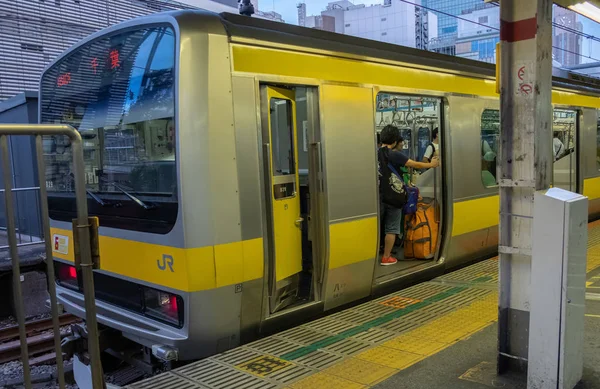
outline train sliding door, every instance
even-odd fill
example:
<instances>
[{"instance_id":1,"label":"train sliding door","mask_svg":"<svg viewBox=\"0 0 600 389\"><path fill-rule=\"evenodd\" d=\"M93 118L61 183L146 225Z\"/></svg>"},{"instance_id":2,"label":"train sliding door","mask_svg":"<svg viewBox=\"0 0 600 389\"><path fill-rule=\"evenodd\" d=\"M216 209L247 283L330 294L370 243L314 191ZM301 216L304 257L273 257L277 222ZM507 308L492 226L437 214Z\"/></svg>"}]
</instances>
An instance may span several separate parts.
<instances>
[{"instance_id":1,"label":"train sliding door","mask_svg":"<svg viewBox=\"0 0 600 389\"><path fill-rule=\"evenodd\" d=\"M317 236L319 217L313 214L318 207L318 194L315 188L315 165L313 147L315 143L312 138L315 132L314 111L315 105L313 99L316 95L316 89L297 87L286 88L263 85L261 89L261 112L266 213L267 277L268 311L269 315L312 302L320 296L318 285L322 271L322 263Z\"/></svg>"},{"instance_id":2,"label":"train sliding door","mask_svg":"<svg viewBox=\"0 0 600 389\"><path fill-rule=\"evenodd\" d=\"M579 116L578 112L574 110L561 109L555 108L553 116L553 144L552 149L554 162L553 169L553 186L573 192L578 192L577 165L578 160L577 153L578 120Z\"/></svg>"}]
</instances>

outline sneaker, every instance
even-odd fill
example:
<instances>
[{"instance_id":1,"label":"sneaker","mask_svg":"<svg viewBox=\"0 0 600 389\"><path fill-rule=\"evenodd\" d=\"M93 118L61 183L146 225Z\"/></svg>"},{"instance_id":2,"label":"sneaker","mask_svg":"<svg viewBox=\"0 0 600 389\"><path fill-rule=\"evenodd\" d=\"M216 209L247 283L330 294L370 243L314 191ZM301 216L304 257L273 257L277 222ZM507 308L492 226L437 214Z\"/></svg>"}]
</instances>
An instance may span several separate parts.
<instances>
[{"instance_id":1,"label":"sneaker","mask_svg":"<svg viewBox=\"0 0 600 389\"><path fill-rule=\"evenodd\" d=\"M382 258L381 263L379 263L383 266L393 265L397 263L398 262L397 259L394 258L390 256L390 257L385 258L387 257Z\"/></svg>"}]
</instances>

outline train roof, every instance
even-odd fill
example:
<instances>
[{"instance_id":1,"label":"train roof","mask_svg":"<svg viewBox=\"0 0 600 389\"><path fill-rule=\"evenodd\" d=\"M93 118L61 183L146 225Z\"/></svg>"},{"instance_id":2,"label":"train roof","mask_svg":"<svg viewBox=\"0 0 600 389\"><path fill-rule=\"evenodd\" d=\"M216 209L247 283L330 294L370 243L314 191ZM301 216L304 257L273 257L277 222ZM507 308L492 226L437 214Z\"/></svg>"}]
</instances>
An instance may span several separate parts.
<instances>
[{"instance_id":1,"label":"train roof","mask_svg":"<svg viewBox=\"0 0 600 389\"><path fill-rule=\"evenodd\" d=\"M428 51L321 30L303 27L262 19L227 13L218 14L199 10L178 10L153 14L137 18L117 24L97 32L84 39L65 52L47 66L47 70L71 52L90 41L112 32L139 25L170 21L174 22L183 18L198 18L198 25L202 25L204 30L214 33L223 33L223 28L231 41L249 42L253 40L280 45L303 47L309 50L341 54L364 60L402 63L408 66L417 68L441 70L447 73L491 79L495 79L495 65L459 57L446 55ZM558 71L553 75L553 86L559 88L600 96L600 80L565 71Z\"/></svg>"}]
</instances>

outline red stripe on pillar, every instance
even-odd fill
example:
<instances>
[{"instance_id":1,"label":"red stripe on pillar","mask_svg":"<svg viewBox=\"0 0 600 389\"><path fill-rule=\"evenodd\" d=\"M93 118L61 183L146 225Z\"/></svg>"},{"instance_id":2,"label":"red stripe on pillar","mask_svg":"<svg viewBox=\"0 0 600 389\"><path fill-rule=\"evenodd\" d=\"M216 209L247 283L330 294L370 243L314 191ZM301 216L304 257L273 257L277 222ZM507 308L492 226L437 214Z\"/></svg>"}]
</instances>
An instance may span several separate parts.
<instances>
[{"instance_id":1,"label":"red stripe on pillar","mask_svg":"<svg viewBox=\"0 0 600 389\"><path fill-rule=\"evenodd\" d=\"M500 36L500 40L508 42L514 42L526 40L535 38L537 31L537 16L532 18L518 21L514 22L508 22L501 19Z\"/></svg>"}]
</instances>

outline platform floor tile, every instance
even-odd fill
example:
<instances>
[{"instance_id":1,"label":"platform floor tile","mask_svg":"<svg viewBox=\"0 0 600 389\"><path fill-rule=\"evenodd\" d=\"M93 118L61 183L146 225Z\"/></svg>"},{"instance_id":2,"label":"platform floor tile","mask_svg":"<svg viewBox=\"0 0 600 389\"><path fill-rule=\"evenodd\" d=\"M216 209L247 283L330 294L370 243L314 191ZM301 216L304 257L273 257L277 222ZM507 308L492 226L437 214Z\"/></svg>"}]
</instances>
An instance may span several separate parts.
<instances>
[{"instance_id":1,"label":"platform floor tile","mask_svg":"<svg viewBox=\"0 0 600 389\"><path fill-rule=\"evenodd\" d=\"M325 370L325 373L343 378L351 381L370 386L374 385L383 380L398 372L398 370L393 368L382 365L377 363L373 363L363 359L354 358L350 358Z\"/></svg>"},{"instance_id":2,"label":"platform floor tile","mask_svg":"<svg viewBox=\"0 0 600 389\"><path fill-rule=\"evenodd\" d=\"M299 381L289 386L290 389L360 389L365 388L368 386L355 382L322 372L320 372Z\"/></svg>"},{"instance_id":3,"label":"platform floor tile","mask_svg":"<svg viewBox=\"0 0 600 389\"><path fill-rule=\"evenodd\" d=\"M357 355L356 358L371 362L392 368L399 369L403 369L423 359L423 355L416 354L395 349L383 346L378 346Z\"/></svg>"},{"instance_id":4,"label":"platform floor tile","mask_svg":"<svg viewBox=\"0 0 600 389\"><path fill-rule=\"evenodd\" d=\"M443 343L420 338L408 335L400 335L387 342L383 343L383 346L419 355L428 356L433 354L448 346L444 343Z\"/></svg>"}]
</instances>

